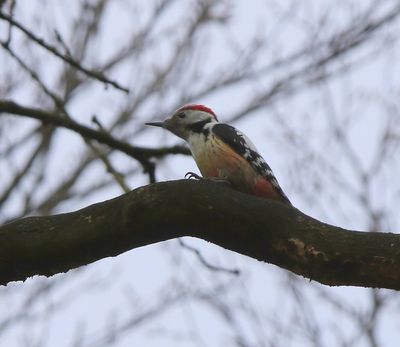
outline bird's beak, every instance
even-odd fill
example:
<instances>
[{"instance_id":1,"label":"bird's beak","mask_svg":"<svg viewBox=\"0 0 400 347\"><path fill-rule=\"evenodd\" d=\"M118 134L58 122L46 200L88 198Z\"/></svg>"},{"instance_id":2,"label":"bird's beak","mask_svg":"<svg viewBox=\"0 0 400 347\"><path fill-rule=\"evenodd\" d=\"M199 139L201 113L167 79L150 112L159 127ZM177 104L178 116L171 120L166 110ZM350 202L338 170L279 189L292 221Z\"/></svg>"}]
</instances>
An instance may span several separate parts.
<instances>
[{"instance_id":1,"label":"bird's beak","mask_svg":"<svg viewBox=\"0 0 400 347\"><path fill-rule=\"evenodd\" d=\"M165 126L164 122L148 122L144 124L147 125L159 127L163 127Z\"/></svg>"}]
</instances>

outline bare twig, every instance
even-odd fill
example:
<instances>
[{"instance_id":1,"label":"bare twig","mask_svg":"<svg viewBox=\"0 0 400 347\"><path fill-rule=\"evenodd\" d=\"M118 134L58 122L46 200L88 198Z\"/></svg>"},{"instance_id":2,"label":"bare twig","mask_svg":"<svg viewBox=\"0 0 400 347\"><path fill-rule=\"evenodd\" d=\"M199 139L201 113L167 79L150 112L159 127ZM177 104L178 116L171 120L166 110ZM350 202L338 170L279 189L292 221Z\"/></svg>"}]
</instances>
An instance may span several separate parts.
<instances>
[{"instance_id":1,"label":"bare twig","mask_svg":"<svg viewBox=\"0 0 400 347\"><path fill-rule=\"evenodd\" d=\"M59 42L65 51L65 54L70 57L72 57L72 54L69 48L58 30L54 30L54 33L58 42Z\"/></svg>"},{"instance_id":2,"label":"bare twig","mask_svg":"<svg viewBox=\"0 0 400 347\"><path fill-rule=\"evenodd\" d=\"M240 275L240 270L238 269L230 269L214 265L209 263L198 249L185 243L182 238L178 238L179 245L183 248L191 252L197 257L201 264L211 271L222 272L234 275Z\"/></svg>"},{"instance_id":3,"label":"bare twig","mask_svg":"<svg viewBox=\"0 0 400 347\"><path fill-rule=\"evenodd\" d=\"M190 155L190 152L188 148L183 146L177 146L157 148L152 149L144 147L133 146L125 142L119 140L106 133L92 129L92 128L85 126L69 118L59 116L57 113L35 108L23 107L11 101L4 100L0 102L0 113L8 113L37 119L43 122L66 128L72 130L85 137L105 144L130 156L146 166L150 163L147 161L151 158L159 158L171 154L179 154Z\"/></svg>"},{"instance_id":4,"label":"bare twig","mask_svg":"<svg viewBox=\"0 0 400 347\"><path fill-rule=\"evenodd\" d=\"M64 103L58 95L57 95L48 88L39 77L36 72L27 65L10 47L11 46L7 45L0 41L0 44L10 55L30 76L40 87L46 95L50 97L53 101L56 107L60 109L63 112L65 112L64 105Z\"/></svg>"},{"instance_id":5,"label":"bare twig","mask_svg":"<svg viewBox=\"0 0 400 347\"><path fill-rule=\"evenodd\" d=\"M53 46L47 43L42 39L33 34L30 30L24 27L23 25L16 21L10 16L0 11L0 18L6 21L20 30L25 34L33 41L62 60L64 61L76 69L95 79L100 81L106 84L106 85L110 85L126 93L129 93L129 89L120 85L119 83L108 78L100 71L91 70L84 67L79 63L69 56L61 53Z\"/></svg>"},{"instance_id":6,"label":"bare twig","mask_svg":"<svg viewBox=\"0 0 400 347\"><path fill-rule=\"evenodd\" d=\"M89 141L88 142L88 143L92 149L104 163L107 170L114 178L115 180L121 188L125 193L129 192L131 190L127 185L124 180L124 176L115 169L111 163L108 157L101 152L96 146ZM102 133L107 133L96 116L93 116L92 121L98 126L100 131L104 132Z\"/></svg>"},{"instance_id":7,"label":"bare twig","mask_svg":"<svg viewBox=\"0 0 400 347\"><path fill-rule=\"evenodd\" d=\"M15 175L12 181L2 194L0 198L0 208L5 201L6 201L13 190L20 182L21 180L26 174L32 166L36 159L48 149L49 144L51 140L51 134L52 130L50 128L49 131L43 131L42 138L37 146L32 153L22 169L21 169L19 173L15 174Z\"/></svg>"}]
</instances>

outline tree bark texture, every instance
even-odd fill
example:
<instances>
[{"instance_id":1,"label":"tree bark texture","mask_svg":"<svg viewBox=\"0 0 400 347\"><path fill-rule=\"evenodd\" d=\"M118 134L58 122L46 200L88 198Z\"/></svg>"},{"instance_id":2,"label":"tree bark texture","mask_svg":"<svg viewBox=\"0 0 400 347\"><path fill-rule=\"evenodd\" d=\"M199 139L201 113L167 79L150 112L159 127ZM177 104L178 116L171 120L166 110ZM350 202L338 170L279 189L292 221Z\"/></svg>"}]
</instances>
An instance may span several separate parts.
<instances>
[{"instance_id":1,"label":"tree bark texture","mask_svg":"<svg viewBox=\"0 0 400 347\"><path fill-rule=\"evenodd\" d=\"M0 226L0 284L6 284L11 281L23 280L34 275L48 276L82 266L103 258L117 255L135 248L182 236L196 237L250 257L273 264L315 281L332 286L343 285L400 289L400 235L391 233L363 232L347 230L320 222L291 207L278 202L258 198L235 191L219 183L189 180L181 180L153 184L136 189L129 193L107 201L95 204L75 212L49 216L29 217Z\"/></svg>"}]
</instances>

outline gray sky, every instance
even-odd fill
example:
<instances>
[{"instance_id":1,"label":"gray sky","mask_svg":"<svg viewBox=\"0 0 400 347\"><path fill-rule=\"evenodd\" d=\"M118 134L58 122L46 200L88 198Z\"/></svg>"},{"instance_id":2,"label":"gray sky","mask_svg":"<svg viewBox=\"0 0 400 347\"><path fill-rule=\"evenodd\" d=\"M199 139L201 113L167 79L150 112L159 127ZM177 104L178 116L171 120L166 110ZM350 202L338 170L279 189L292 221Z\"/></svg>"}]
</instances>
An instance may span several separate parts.
<instances>
[{"instance_id":1,"label":"gray sky","mask_svg":"<svg viewBox=\"0 0 400 347\"><path fill-rule=\"evenodd\" d=\"M58 288L35 302L32 315L0 335L0 346L42 346L70 346L77 336L82 339L82 346L98 346L98 335L104 331L116 329L130 317L143 314L165 304L159 317L146 316L136 329L127 330L112 346L187 346L191 345L208 346L231 345L237 333L250 346L269 346L268 342L257 340L262 335L272 340L279 331L291 331L280 346L309 346L309 341L299 333L303 324L320 322L322 346L338 346L339 336L356 340L355 346L367 346L366 341L357 337L360 328L324 296L328 293L361 316L370 309L372 290L358 288L329 288L301 278L290 279L292 275L272 265L264 264L199 240L189 239L186 243L196 246L210 263L241 270L241 275L216 274L201 266L195 256L179 247L176 240L137 249L111 259L105 259L75 271L49 278L32 278L23 283L13 283L0 290L6 300L0 303L5 318L17 312L30 292L39 285L54 283ZM366 172L379 152L379 137L391 118L388 106L399 101L399 43L382 45L382 37L392 41L400 29L398 23L379 34L372 44L345 57L328 68L335 70L356 60L355 66L320 85L300 87L291 95L280 98L234 123L250 137L271 166L288 196L299 209L323 221L349 228L366 229L370 226L364 210L338 183L342 177L325 174L330 164L344 176L356 191L363 190L353 161L345 156L343 144L332 138L332 124L345 125L350 145ZM296 51L306 43L319 42L348 24L354 14L368 7L369 1L251 1L235 0L228 10L231 17L226 30L217 25L210 28L199 39L204 50L198 54L203 74L200 78L207 79L222 67L229 66L238 59L234 52L247 50L256 36L266 38L262 52L253 66L254 70ZM72 102L68 109L81 122L90 125L93 113L106 125L111 123L113 114L142 91L137 81L147 81L149 71L138 67L135 61L127 61L112 72L112 77L132 89L130 96L95 83ZM93 44L86 65L101 61L123 44L126 33L147 22L146 1L115 1L102 25L102 38ZM250 83L224 90L192 101L209 105L216 111L221 122L233 119L248 101L268 88L282 76L317 57L308 57L304 60L260 76ZM180 143L178 139L157 129L149 129L136 136L133 131L146 119L163 119L180 96L189 74L185 71L177 71L182 86L152 98L138 110L128 129L119 130L119 137L132 132L132 144L152 146ZM18 0L15 17L44 37L56 27L69 43L69 24L78 12L74 2L40 1L43 7L26 0ZM376 173L370 194L375 208L387 211L382 227L397 231L400 223L395 208L399 198L399 157L397 146L385 159L385 168ZM66 176L85 146L79 137L69 131L58 131L50 166L46 174L48 191ZM396 295L381 313L378 332L379 346L393 346L400 338L399 299ZM156 174L159 180L180 179L188 171L198 171L191 157L176 156L163 160ZM121 194L119 187L114 185L95 194L67 201L57 208L58 212L71 211ZM172 23L183 23L190 15L190 1L175 1L158 25L161 32ZM172 52L167 39L161 38L153 48L141 56L147 66L162 65ZM230 322L221 318L206 296L221 295L221 305L226 304L235 314ZM78 188L108 175L100 162L82 176ZM59 62L38 51L47 60L41 76L54 87L53 73L61 67ZM12 98L29 105L36 101L29 84L15 92ZM127 180L132 189L147 183L147 177L139 174ZM115 165L128 169L133 165L125 156L117 155L112 159ZM21 207L17 196L1 212L11 215ZM296 283L301 297L298 303L293 300L289 283ZM9 164L0 160L0 176L10 177ZM18 131L22 133L37 123L25 121ZM257 322L246 310L247 306L258 310ZM169 35L180 37L179 25L174 25ZM395 134L399 134L399 120L389 125ZM22 151L15 158L15 166L25 158ZM302 315L302 305L307 305L307 315ZM46 195L45 189L37 194L36 199ZM20 36L15 36L16 45L21 45ZM293 325L293 317L298 317L298 326ZM184 292L192 293L192 298L182 296ZM15 129L9 138L19 135ZM317 196L315 184L321 185ZM388 8L396 2L386 1ZM227 10L221 1L221 12ZM293 135L293 143L286 140Z\"/></svg>"}]
</instances>

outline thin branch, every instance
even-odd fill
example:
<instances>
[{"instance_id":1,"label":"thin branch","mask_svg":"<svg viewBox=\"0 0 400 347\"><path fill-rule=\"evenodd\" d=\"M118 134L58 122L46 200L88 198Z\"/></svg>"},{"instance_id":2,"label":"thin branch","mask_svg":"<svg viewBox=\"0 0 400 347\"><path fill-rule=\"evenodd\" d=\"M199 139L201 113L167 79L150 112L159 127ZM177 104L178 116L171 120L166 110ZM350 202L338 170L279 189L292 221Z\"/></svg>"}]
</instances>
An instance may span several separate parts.
<instances>
[{"instance_id":1,"label":"thin branch","mask_svg":"<svg viewBox=\"0 0 400 347\"><path fill-rule=\"evenodd\" d=\"M27 72L31 78L35 81L43 92L52 99L56 107L60 109L60 110L64 110L64 103L59 96L58 96L48 88L40 78L37 73L26 64L10 47L10 46L2 42L0 42L0 44L20 66L23 70Z\"/></svg>"},{"instance_id":2,"label":"thin branch","mask_svg":"<svg viewBox=\"0 0 400 347\"><path fill-rule=\"evenodd\" d=\"M396 19L400 13L400 6L398 4L379 17L359 22L334 35L325 41L321 42L316 46L314 41L310 42L310 45L304 47L288 56L257 69L251 69L247 72L239 73L234 68L228 69L229 73L226 75L226 71L222 71L216 76L225 76L225 77L218 79L203 89L193 94L187 96L188 101L206 97L213 92L227 88L237 83L267 75L278 69L285 68L286 74L275 82L261 95L257 95L251 103L247 106L235 113L230 119L230 121L235 121L268 104L276 97L291 92L302 90L304 83L299 83L302 79L306 78L306 83L312 84L316 82L321 78L325 79L347 69L336 69L336 73L323 74L318 70L326 69L341 57L347 55L373 39L375 33ZM294 70L290 67L295 65L303 58L309 55L311 51L317 58L310 61L307 60ZM377 57L375 51L370 57ZM361 59L357 59L359 65ZM294 86L297 81L298 85ZM315 78L316 73L318 78Z\"/></svg>"},{"instance_id":3,"label":"thin branch","mask_svg":"<svg viewBox=\"0 0 400 347\"><path fill-rule=\"evenodd\" d=\"M60 44L64 50L66 55L70 57L72 57L72 54L68 46L64 40L61 34L58 30L55 29L54 32L55 36L57 40Z\"/></svg>"},{"instance_id":4,"label":"thin branch","mask_svg":"<svg viewBox=\"0 0 400 347\"><path fill-rule=\"evenodd\" d=\"M207 268L212 271L219 272L223 272L234 275L238 275L240 274L240 270L236 269L230 269L223 267L217 266L209 263L204 257L200 251L196 248L191 246L186 243L180 238L178 240L180 246L185 249L191 252L197 257L201 264L205 266Z\"/></svg>"},{"instance_id":5,"label":"thin branch","mask_svg":"<svg viewBox=\"0 0 400 347\"><path fill-rule=\"evenodd\" d=\"M88 141L88 144L90 147L103 162L108 172L112 175L114 179L118 184L121 188L124 193L128 193L131 189L129 188L125 182L124 177L124 176L115 169L111 163L108 157L97 148L96 145ZM98 126L100 131L104 132L102 133L107 133L96 116L93 116L92 121Z\"/></svg>"},{"instance_id":6,"label":"thin branch","mask_svg":"<svg viewBox=\"0 0 400 347\"><path fill-rule=\"evenodd\" d=\"M5 190L0 197L0 207L5 203L15 188L19 185L21 181L32 167L35 161L39 156L44 154L48 148L49 144L51 140L51 129L43 129L42 136L41 140L32 152L25 164L20 170L19 172L15 174L9 186Z\"/></svg>"},{"instance_id":7,"label":"thin branch","mask_svg":"<svg viewBox=\"0 0 400 347\"><path fill-rule=\"evenodd\" d=\"M8 46L10 44L12 37L12 26L9 22L8 31L8 33L7 38L4 43ZM17 1L13 0L10 3L9 8L10 18L14 17L13 16L16 3L16 2ZM0 3L0 10L2 6L2 3Z\"/></svg>"},{"instance_id":8,"label":"thin branch","mask_svg":"<svg viewBox=\"0 0 400 347\"><path fill-rule=\"evenodd\" d=\"M149 159L163 157L170 154L179 154L190 155L190 152L188 148L183 146L177 146L157 148L150 148L134 146L119 140L106 133L99 131L83 125L69 118L60 116L56 113L36 108L25 107L8 100L0 100L0 113L7 113L31 118L39 120L43 122L52 124L56 126L63 127L72 130L88 139L94 140L107 145L128 155L137 160L146 168L149 163Z\"/></svg>"},{"instance_id":9,"label":"thin branch","mask_svg":"<svg viewBox=\"0 0 400 347\"><path fill-rule=\"evenodd\" d=\"M119 83L108 78L100 71L95 71L84 67L78 62L68 55L63 54L58 51L55 47L47 43L42 39L33 34L30 30L26 28L21 24L16 21L10 16L0 11L0 19L7 21L11 25L16 27L24 33L28 37L33 41L71 66L78 70L95 79L122 91L129 94L129 89L120 85Z\"/></svg>"}]
</instances>

